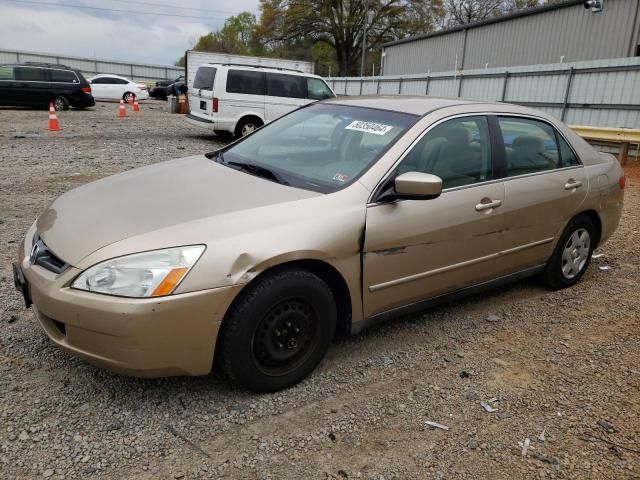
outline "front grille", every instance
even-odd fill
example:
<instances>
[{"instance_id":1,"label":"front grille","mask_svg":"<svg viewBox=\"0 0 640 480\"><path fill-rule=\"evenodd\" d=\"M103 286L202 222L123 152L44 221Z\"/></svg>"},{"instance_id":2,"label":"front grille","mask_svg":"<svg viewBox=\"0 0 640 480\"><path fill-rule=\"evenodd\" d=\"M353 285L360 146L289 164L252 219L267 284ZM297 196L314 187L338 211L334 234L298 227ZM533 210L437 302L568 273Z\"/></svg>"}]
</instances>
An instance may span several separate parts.
<instances>
[{"instance_id":1,"label":"front grille","mask_svg":"<svg viewBox=\"0 0 640 480\"><path fill-rule=\"evenodd\" d=\"M63 273L65 271L69 268L69 264L55 255L46 245L37 233L34 236L30 257L30 263L33 265L38 265L57 274Z\"/></svg>"}]
</instances>

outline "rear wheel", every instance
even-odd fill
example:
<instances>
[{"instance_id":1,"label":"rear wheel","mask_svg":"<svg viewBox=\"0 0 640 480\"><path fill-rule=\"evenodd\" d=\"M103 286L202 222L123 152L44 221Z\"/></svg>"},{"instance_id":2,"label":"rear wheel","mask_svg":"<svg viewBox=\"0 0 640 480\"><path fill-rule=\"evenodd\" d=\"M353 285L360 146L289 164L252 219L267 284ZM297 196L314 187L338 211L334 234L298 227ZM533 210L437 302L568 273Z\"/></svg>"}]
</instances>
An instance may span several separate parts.
<instances>
[{"instance_id":1,"label":"rear wheel","mask_svg":"<svg viewBox=\"0 0 640 480\"><path fill-rule=\"evenodd\" d=\"M329 347L335 332L337 315L334 297L329 287L317 275L301 269L287 268L268 274L248 289L230 310L223 324L219 354L224 371L241 386L256 392L267 392L279 390L294 385L306 377L320 362Z\"/></svg>"},{"instance_id":2,"label":"rear wheel","mask_svg":"<svg viewBox=\"0 0 640 480\"><path fill-rule=\"evenodd\" d=\"M56 111L65 111L69 109L69 103L67 98L61 95L57 96L53 100L54 107Z\"/></svg>"},{"instance_id":3,"label":"rear wheel","mask_svg":"<svg viewBox=\"0 0 640 480\"><path fill-rule=\"evenodd\" d=\"M130 92L126 92L125 94L124 92L123 98L124 102L128 104L134 101L136 97L134 93Z\"/></svg>"},{"instance_id":4,"label":"rear wheel","mask_svg":"<svg viewBox=\"0 0 640 480\"><path fill-rule=\"evenodd\" d=\"M240 120L237 125L235 130L235 134L236 138L244 137L252 133L263 125L262 121L255 117L247 117Z\"/></svg>"},{"instance_id":5,"label":"rear wheel","mask_svg":"<svg viewBox=\"0 0 640 480\"><path fill-rule=\"evenodd\" d=\"M580 215L572 220L565 229L542 275L543 282L551 289L560 289L570 287L579 281L584 274L590 262L596 239L594 225L590 218L584 215Z\"/></svg>"}]
</instances>

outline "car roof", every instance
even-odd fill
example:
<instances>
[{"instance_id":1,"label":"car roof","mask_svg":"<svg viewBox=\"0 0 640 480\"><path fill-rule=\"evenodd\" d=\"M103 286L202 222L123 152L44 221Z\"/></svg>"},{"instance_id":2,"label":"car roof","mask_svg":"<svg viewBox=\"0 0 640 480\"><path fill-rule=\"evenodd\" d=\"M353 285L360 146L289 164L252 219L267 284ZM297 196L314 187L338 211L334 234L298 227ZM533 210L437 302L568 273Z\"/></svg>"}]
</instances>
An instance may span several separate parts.
<instances>
[{"instance_id":1,"label":"car roof","mask_svg":"<svg viewBox=\"0 0 640 480\"><path fill-rule=\"evenodd\" d=\"M495 102L472 100L468 99L443 97L421 96L396 95L394 96L339 96L335 98L324 100L323 103L329 103L394 111L422 116L439 109L464 105L501 105L503 110L505 106L513 107L513 112L529 113L530 110L519 106Z\"/></svg>"},{"instance_id":2,"label":"car roof","mask_svg":"<svg viewBox=\"0 0 640 480\"><path fill-rule=\"evenodd\" d=\"M295 75L309 77L320 77L312 73L309 73L298 70L281 67L272 67L256 65L247 65L219 62L221 63L208 63L200 65L201 66L225 67L237 70L243 70L252 71L256 70L263 71L267 71L271 73L275 73Z\"/></svg>"},{"instance_id":3,"label":"car roof","mask_svg":"<svg viewBox=\"0 0 640 480\"><path fill-rule=\"evenodd\" d=\"M114 74L98 74L90 78L102 78L106 77L117 78L129 81L131 81L129 78L122 76Z\"/></svg>"}]
</instances>

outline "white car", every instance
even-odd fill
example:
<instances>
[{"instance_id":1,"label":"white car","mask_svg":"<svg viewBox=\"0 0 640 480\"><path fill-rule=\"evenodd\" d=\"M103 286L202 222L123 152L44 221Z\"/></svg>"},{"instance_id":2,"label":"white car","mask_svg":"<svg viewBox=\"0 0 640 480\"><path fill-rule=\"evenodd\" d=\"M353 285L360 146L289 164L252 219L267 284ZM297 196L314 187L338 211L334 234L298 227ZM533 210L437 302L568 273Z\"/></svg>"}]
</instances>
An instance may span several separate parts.
<instances>
[{"instance_id":1,"label":"white car","mask_svg":"<svg viewBox=\"0 0 640 480\"><path fill-rule=\"evenodd\" d=\"M149 98L149 93L146 85L134 82L125 77L111 74L100 74L88 79L91 85L93 97L97 100L118 100L122 99L128 103L133 99L144 100Z\"/></svg>"}]
</instances>

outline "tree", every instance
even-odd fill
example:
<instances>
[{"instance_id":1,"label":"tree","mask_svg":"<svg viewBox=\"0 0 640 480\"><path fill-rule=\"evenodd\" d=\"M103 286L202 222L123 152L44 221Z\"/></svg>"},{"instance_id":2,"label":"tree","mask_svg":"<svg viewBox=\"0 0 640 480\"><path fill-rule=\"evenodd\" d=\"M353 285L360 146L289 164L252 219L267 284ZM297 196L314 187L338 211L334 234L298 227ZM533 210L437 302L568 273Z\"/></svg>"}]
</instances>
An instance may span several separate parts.
<instances>
[{"instance_id":1,"label":"tree","mask_svg":"<svg viewBox=\"0 0 640 480\"><path fill-rule=\"evenodd\" d=\"M200 37L192 48L192 50L243 55L257 55L261 54L261 45L256 35L257 27L257 23L255 15L249 12L242 12L240 14L227 18L223 26L219 31L211 32ZM179 66L184 66L185 59L183 55L175 64Z\"/></svg>"},{"instance_id":2,"label":"tree","mask_svg":"<svg viewBox=\"0 0 640 480\"><path fill-rule=\"evenodd\" d=\"M445 0L445 6L446 14L443 20L442 27L449 27L468 24L484 20L527 8L535 7L540 5L539 0Z\"/></svg>"},{"instance_id":3,"label":"tree","mask_svg":"<svg viewBox=\"0 0 640 480\"><path fill-rule=\"evenodd\" d=\"M435 28L434 16L443 15L442 0L261 0L261 20L258 29L258 34L266 48L273 50L285 48L289 43L305 39L314 44L326 44L334 50L339 74L356 74L359 70L364 28L368 12L371 12L371 22L368 27L367 44L370 49L376 49L384 42L401 38L408 35L428 32Z\"/></svg>"}]
</instances>

